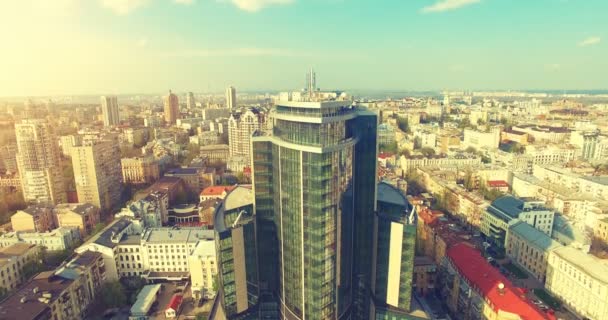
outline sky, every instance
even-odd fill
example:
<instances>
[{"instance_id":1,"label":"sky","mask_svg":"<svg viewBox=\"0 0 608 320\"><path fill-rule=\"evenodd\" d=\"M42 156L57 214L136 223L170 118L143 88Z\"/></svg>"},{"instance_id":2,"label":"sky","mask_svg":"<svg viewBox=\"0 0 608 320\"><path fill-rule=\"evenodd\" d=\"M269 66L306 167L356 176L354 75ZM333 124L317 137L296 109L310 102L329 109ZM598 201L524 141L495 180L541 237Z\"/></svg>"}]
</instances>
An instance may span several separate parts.
<instances>
[{"instance_id":1,"label":"sky","mask_svg":"<svg viewBox=\"0 0 608 320\"><path fill-rule=\"evenodd\" d=\"M571 89L575 90L608 89L608 1L601 0L0 0L0 96L163 93L171 89L177 92L217 92L231 84L241 91L285 90L303 88L306 70L312 67L317 71L318 84L322 89L419 91L424 90L508 90Z\"/></svg>"}]
</instances>

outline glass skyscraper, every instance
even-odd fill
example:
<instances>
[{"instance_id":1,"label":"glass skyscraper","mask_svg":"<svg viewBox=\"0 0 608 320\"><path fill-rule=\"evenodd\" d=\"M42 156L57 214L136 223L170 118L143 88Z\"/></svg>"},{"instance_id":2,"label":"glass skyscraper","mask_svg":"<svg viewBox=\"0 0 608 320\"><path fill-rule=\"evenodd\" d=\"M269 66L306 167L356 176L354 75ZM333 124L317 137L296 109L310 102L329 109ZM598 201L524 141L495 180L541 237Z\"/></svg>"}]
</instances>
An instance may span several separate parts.
<instances>
[{"instance_id":1,"label":"glass skyscraper","mask_svg":"<svg viewBox=\"0 0 608 320\"><path fill-rule=\"evenodd\" d=\"M377 116L373 113L357 107L343 95L332 93L309 92L305 94L282 94L274 109L272 133L258 132L252 137L252 152L254 203L256 214L260 290L265 294L271 295L278 301L280 318L285 319L369 319L369 293L372 273L373 227L375 205L377 148Z\"/></svg>"}]
</instances>

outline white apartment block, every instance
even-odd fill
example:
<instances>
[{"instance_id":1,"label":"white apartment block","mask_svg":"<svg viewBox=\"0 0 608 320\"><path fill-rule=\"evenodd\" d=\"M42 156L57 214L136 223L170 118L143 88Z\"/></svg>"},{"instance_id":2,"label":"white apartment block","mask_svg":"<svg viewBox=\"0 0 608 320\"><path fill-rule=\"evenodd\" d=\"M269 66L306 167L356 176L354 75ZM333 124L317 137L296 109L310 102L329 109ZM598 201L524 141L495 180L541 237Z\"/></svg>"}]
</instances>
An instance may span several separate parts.
<instances>
[{"instance_id":1,"label":"white apartment block","mask_svg":"<svg viewBox=\"0 0 608 320\"><path fill-rule=\"evenodd\" d=\"M249 109L241 113L233 113L228 121L230 154L232 156L243 156L248 159L251 157L250 142L251 135L257 130L259 130L261 124L259 111L256 109Z\"/></svg>"},{"instance_id":2,"label":"white apartment block","mask_svg":"<svg viewBox=\"0 0 608 320\"><path fill-rule=\"evenodd\" d=\"M534 166L533 171L534 176L541 180L554 184L563 186L572 190L577 193L584 193L599 199L608 199L608 178L597 176L585 176L573 173L567 169L550 166Z\"/></svg>"},{"instance_id":3,"label":"white apartment block","mask_svg":"<svg viewBox=\"0 0 608 320\"><path fill-rule=\"evenodd\" d=\"M402 155L399 159L399 165L404 172L409 173L414 171L420 167L426 167L435 166L442 169L450 169L472 167L481 166L481 159L478 155L467 154L463 153L449 156L416 156L416 155L408 157Z\"/></svg>"},{"instance_id":4,"label":"white apartment block","mask_svg":"<svg viewBox=\"0 0 608 320\"><path fill-rule=\"evenodd\" d=\"M473 147L477 149L486 149L493 150L498 148L500 143L500 137L502 129L501 127L494 127L488 132L484 132L472 129L464 129L464 136L463 145L466 147Z\"/></svg>"},{"instance_id":5,"label":"white apartment block","mask_svg":"<svg viewBox=\"0 0 608 320\"><path fill-rule=\"evenodd\" d=\"M561 247L552 251L549 255L545 287L550 292L564 302L565 307L584 317L593 320L608 319L608 265L606 261L589 254L586 254L576 249L569 247Z\"/></svg>"},{"instance_id":6,"label":"white apartment block","mask_svg":"<svg viewBox=\"0 0 608 320\"><path fill-rule=\"evenodd\" d=\"M11 232L0 235L0 247L6 247L18 243L24 243L37 245L45 248L49 251L60 251L70 249L81 242L81 235L78 228L60 228L47 232Z\"/></svg>"},{"instance_id":7,"label":"white apartment block","mask_svg":"<svg viewBox=\"0 0 608 320\"><path fill-rule=\"evenodd\" d=\"M207 230L199 228L182 228L176 227L154 228L148 228L141 231L128 219L122 218L117 220L102 232L76 250L78 252L83 252L88 250L102 253L107 267L107 275L109 279L115 279L138 276L148 280L184 280L190 278L195 280L200 291L212 291L213 278L217 273L214 235L213 230Z\"/></svg>"}]
</instances>

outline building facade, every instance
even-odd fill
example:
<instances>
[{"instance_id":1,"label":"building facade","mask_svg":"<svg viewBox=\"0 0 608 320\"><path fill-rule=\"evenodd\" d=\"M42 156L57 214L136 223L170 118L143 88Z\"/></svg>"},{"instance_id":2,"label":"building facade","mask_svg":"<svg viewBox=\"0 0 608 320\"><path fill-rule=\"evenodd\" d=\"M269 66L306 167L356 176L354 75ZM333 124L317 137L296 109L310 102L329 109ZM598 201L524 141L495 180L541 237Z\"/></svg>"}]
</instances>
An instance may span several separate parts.
<instances>
[{"instance_id":1,"label":"building facade","mask_svg":"<svg viewBox=\"0 0 608 320\"><path fill-rule=\"evenodd\" d=\"M380 318L403 315L410 313L413 280L416 232L416 219L417 215L414 208L407 200L400 190L385 182L381 182L377 188L377 230L375 230L377 241L375 269L374 306L376 318Z\"/></svg>"},{"instance_id":2,"label":"building facade","mask_svg":"<svg viewBox=\"0 0 608 320\"><path fill-rule=\"evenodd\" d=\"M116 96L103 96L100 98L101 102L101 107L103 119L104 126L108 127L111 126L117 126L120 122L118 101Z\"/></svg>"},{"instance_id":3,"label":"building facade","mask_svg":"<svg viewBox=\"0 0 608 320\"><path fill-rule=\"evenodd\" d=\"M282 99L276 102L272 135L257 131L252 139L253 177L257 227L258 254L266 263L259 265L260 287L279 299L281 319L344 319L348 317L366 319L370 317L371 268L373 235L369 226L373 225L373 212L375 204L377 149L377 117L374 113L354 107L345 95L336 93L300 92L281 94Z\"/></svg>"},{"instance_id":4,"label":"building facade","mask_svg":"<svg viewBox=\"0 0 608 320\"><path fill-rule=\"evenodd\" d=\"M256 131L260 129L261 124L259 112L257 109L249 109L241 113L233 113L229 119L228 125L229 131L228 139L229 137L230 154L232 157L237 156L242 156L246 159L250 159L251 155L251 135Z\"/></svg>"},{"instance_id":5,"label":"building facade","mask_svg":"<svg viewBox=\"0 0 608 320\"><path fill-rule=\"evenodd\" d=\"M545 288L554 295L564 302L567 307L583 317L594 320L604 319L608 319L608 266L605 261L580 251L571 247L563 247L553 250L549 255Z\"/></svg>"},{"instance_id":6,"label":"building facade","mask_svg":"<svg viewBox=\"0 0 608 320\"><path fill-rule=\"evenodd\" d=\"M121 159L122 178L125 184L146 184L156 182L160 177L160 168L158 162L151 156L146 157L128 158Z\"/></svg>"},{"instance_id":7,"label":"building facade","mask_svg":"<svg viewBox=\"0 0 608 320\"><path fill-rule=\"evenodd\" d=\"M15 123L15 128L17 143L17 161L23 192L24 200L29 203L51 203L53 204L67 202L67 195L65 188L58 147L57 139L51 128L50 124L44 120L32 120L24 120L20 123Z\"/></svg>"},{"instance_id":8,"label":"building facade","mask_svg":"<svg viewBox=\"0 0 608 320\"><path fill-rule=\"evenodd\" d=\"M45 232L54 229L55 225L55 220L53 214L53 207L44 205L29 205L26 209L17 211L16 213L11 216L11 221L12 229L17 232L21 231L30 232Z\"/></svg>"},{"instance_id":9,"label":"building facade","mask_svg":"<svg viewBox=\"0 0 608 320\"><path fill-rule=\"evenodd\" d=\"M231 86L226 89L226 108L231 111L232 111L236 110L237 106L237 102L236 89Z\"/></svg>"},{"instance_id":10,"label":"building facade","mask_svg":"<svg viewBox=\"0 0 608 320\"><path fill-rule=\"evenodd\" d=\"M231 191L216 209L214 221L215 239L219 273L220 301L225 314L228 319L234 319L244 315L255 316L257 312L259 293L257 245L255 239L255 213L253 207L253 190L243 187L237 187Z\"/></svg>"},{"instance_id":11,"label":"building facade","mask_svg":"<svg viewBox=\"0 0 608 320\"><path fill-rule=\"evenodd\" d=\"M91 204L71 203L73 204L60 204L55 206L53 213L58 227L69 228L77 228L80 232L83 239L92 232L100 221L100 214L98 208Z\"/></svg>"},{"instance_id":12,"label":"building facade","mask_svg":"<svg viewBox=\"0 0 608 320\"><path fill-rule=\"evenodd\" d=\"M0 248L0 288L6 291L11 291L17 288L20 284L26 280L26 276L29 276L24 272L24 268L27 265L34 264L40 258L39 256L41 247L33 244L17 243L6 247Z\"/></svg>"},{"instance_id":13,"label":"building facade","mask_svg":"<svg viewBox=\"0 0 608 320\"><path fill-rule=\"evenodd\" d=\"M180 118L179 101L178 96L173 93L169 90L169 94L163 98L164 100L164 118L166 123L170 125L175 124L177 119Z\"/></svg>"},{"instance_id":14,"label":"building facade","mask_svg":"<svg viewBox=\"0 0 608 320\"><path fill-rule=\"evenodd\" d=\"M112 138L97 137L82 142L82 145L72 147L72 161L76 186L79 202L92 204L98 207L104 215L108 213L120 203L122 191L122 177L119 144Z\"/></svg>"}]
</instances>

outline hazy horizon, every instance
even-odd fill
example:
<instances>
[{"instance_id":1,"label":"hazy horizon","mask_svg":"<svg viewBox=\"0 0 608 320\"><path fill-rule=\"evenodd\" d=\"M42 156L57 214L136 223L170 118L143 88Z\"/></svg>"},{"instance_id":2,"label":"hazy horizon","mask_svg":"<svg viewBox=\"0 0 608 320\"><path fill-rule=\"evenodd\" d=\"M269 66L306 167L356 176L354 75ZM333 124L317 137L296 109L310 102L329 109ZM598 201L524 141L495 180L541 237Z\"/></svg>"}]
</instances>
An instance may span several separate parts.
<instances>
[{"instance_id":1,"label":"hazy horizon","mask_svg":"<svg viewBox=\"0 0 608 320\"><path fill-rule=\"evenodd\" d=\"M608 50L603 39L608 31L604 13L608 8L608 2L597 0L584 1L550 0L523 2L488 0L388 0L380 3L358 0L59 0L51 2L43 0L11 0L0 3L0 35L4 40L0 45L1 52L0 97L33 97L38 96L161 93L173 89L180 92L221 92L227 85L234 85L241 93L303 88L305 71L310 67L316 68L321 88L327 89L423 92L449 90L504 90L521 91L608 90Z\"/></svg>"}]
</instances>

